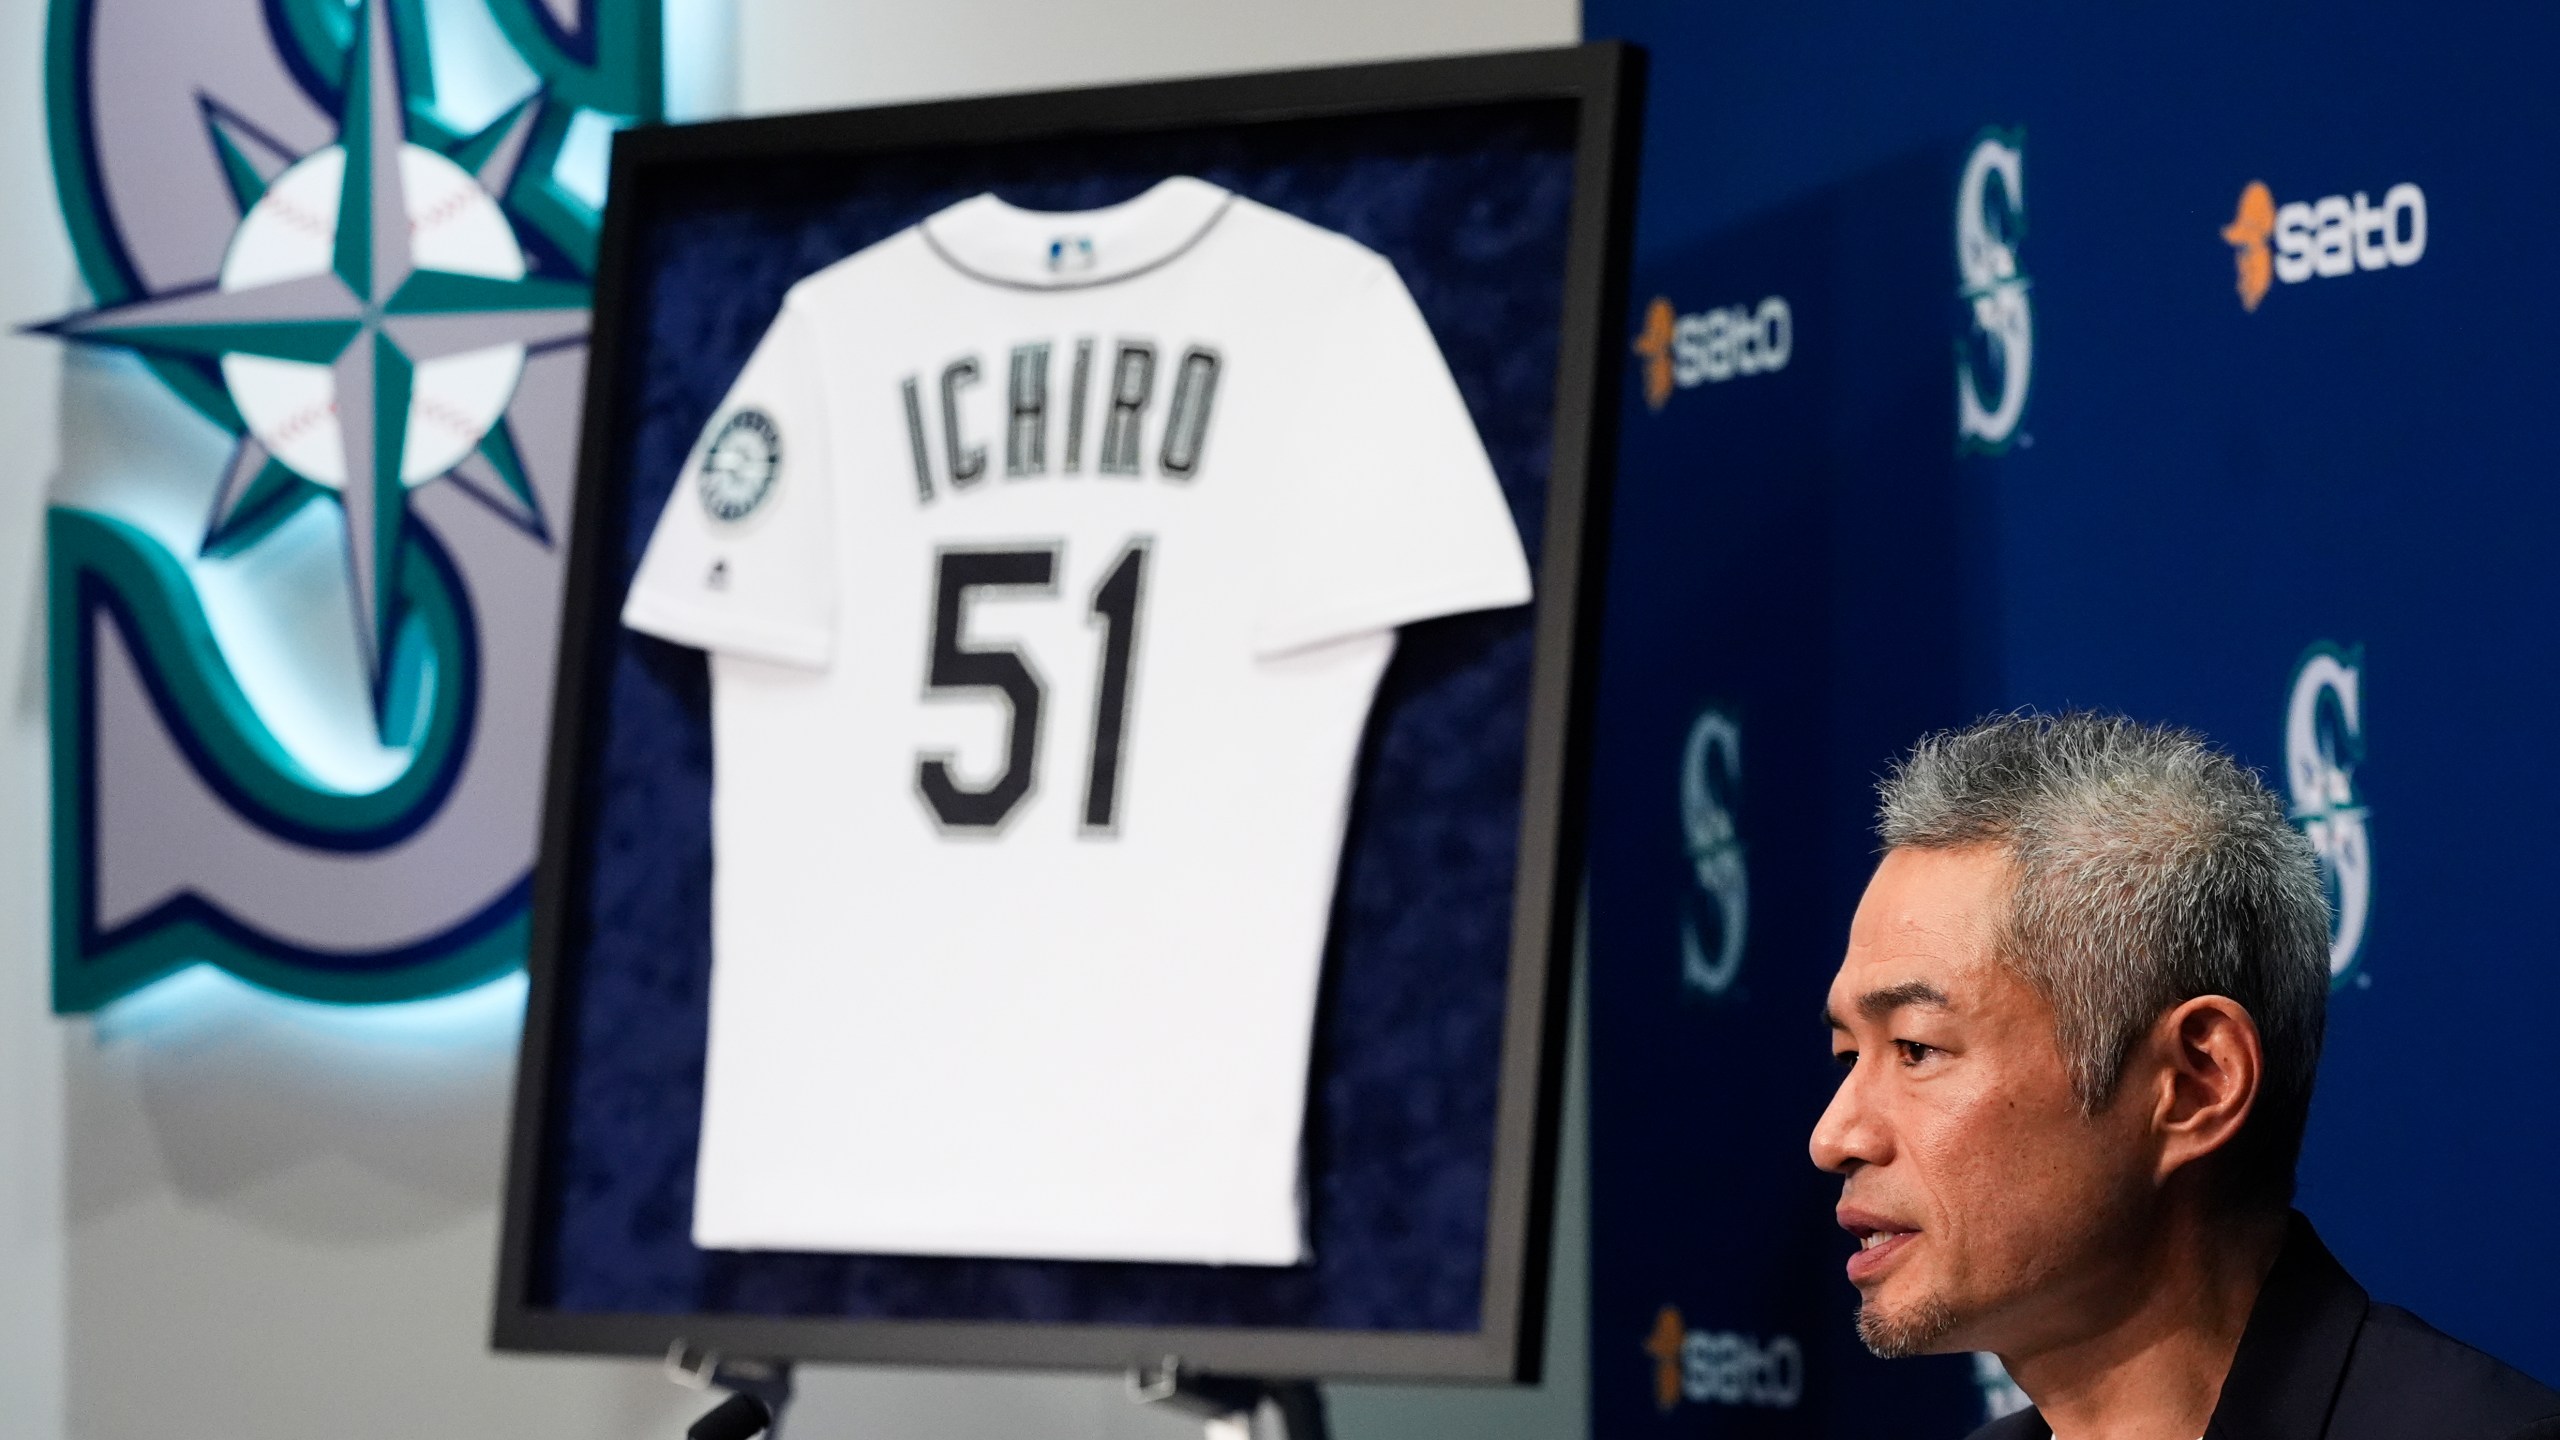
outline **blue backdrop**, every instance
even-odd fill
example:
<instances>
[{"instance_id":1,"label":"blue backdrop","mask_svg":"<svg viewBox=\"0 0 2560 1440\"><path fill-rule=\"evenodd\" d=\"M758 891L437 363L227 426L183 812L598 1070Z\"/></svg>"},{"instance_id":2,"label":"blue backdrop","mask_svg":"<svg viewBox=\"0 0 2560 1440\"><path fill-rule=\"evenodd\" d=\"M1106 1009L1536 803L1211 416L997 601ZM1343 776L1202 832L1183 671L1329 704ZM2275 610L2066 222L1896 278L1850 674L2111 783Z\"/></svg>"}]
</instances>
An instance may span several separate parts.
<instances>
[{"instance_id":1,"label":"blue backdrop","mask_svg":"<svg viewBox=\"0 0 2560 1440\"><path fill-rule=\"evenodd\" d=\"M1804 1138L1835 1080L1816 1012L1867 869L1872 779L1920 730L2010 705L2093 705L2200 728L2269 775L2331 857L2339 970L2300 1203L2371 1291L2548 1380L2560 1380L2560 1332L2543 1297L2553 1268L2515 1234L2560 1176L2539 1018L2560 999L2538 902L2537 818L2560 807L2560 772L2528 764L2560 689L2550 655L2560 571L2546 561L2560 448L2542 403L2560 287L2544 275L2560 202L2538 165L2560 134L2543 75L2560 16L2519 8L2156 7L2117 12L1850 5L1810 9L1588 0L1586 30L1648 45L1653 66L1593 815L1594 1397L1597 1434L1963 1434L1998 1392L1969 1359L1879 1364L1855 1348L1830 1182L1804 1159Z\"/></svg>"}]
</instances>

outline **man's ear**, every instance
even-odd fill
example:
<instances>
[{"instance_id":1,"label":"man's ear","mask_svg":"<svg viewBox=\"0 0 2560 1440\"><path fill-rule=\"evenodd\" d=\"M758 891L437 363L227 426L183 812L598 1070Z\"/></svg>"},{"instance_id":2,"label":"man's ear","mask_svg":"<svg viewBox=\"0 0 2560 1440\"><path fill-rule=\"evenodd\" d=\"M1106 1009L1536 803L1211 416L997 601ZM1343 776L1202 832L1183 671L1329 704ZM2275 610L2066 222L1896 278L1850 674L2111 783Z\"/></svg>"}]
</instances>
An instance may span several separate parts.
<instances>
[{"instance_id":1,"label":"man's ear","mask_svg":"<svg viewBox=\"0 0 2560 1440\"><path fill-rule=\"evenodd\" d=\"M2264 1074L2263 1047L2257 1027L2244 1007L2225 996L2207 995L2187 1000L2164 1014L2147 1039L2157 1061L2159 1081L2153 1124L2159 1142L2158 1179L2165 1182L2172 1174L2227 1146L2237 1136L2259 1096Z\"/></svg>"}]
</instances>

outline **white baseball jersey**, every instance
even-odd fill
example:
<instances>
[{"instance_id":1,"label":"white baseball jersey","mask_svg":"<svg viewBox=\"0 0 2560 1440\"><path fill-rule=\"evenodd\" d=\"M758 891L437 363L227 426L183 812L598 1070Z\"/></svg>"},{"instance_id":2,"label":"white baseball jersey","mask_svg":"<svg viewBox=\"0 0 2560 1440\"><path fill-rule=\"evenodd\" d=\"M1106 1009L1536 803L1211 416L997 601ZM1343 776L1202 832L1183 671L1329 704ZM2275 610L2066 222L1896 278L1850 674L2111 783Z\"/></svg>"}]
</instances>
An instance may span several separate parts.
<instances>
[{"instance_id":1,"label":"white baseball jersey","mask_svg":"<svg viewBox=\"0 0 2560 1440\"><path fill-rule=\"evenodd\" d=\"M1450 374L1392 265L1354 242L1195 179L1172 178L1125 205L1083 214L1028 213L981 195L799 282L697 445L656 529L622 614L631 627L713 652L714 969L694 1237L703 1247L1271 1264L1302 1260L1298 1158L1317 985L1359 742L1398 624L1527 601L1530 578L1506 505Z\"/></svg>"}]
</instances>

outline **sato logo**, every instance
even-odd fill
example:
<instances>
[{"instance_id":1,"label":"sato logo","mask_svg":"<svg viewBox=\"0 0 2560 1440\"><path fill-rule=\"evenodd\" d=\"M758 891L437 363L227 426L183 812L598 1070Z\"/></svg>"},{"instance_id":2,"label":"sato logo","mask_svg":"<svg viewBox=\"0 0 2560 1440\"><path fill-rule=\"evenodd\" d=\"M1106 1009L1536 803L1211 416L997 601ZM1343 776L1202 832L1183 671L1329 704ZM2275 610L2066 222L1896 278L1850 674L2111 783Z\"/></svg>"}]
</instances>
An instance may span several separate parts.
<instances>
[{"instance_id":1,"label":"sato logo","mask_svg":"<svg viewBox=\"0 0 2560 1440\"><path fill-rule=\"evenodd\" d=\"M1804 1394L1805 1364L1801 1344L1791 1336L1777 1334L1764 1341L1739 1333L1688 1328L1677 1306L1663 1306L1643 1348L1654 1361L1656 1407L1667 1414L1685 1401L1695 1404L1792 1410Z\"/></svg>"},{"instance_id":2,"label":"sato logo","mask_svg":"<svg viewBox=\"0 0 2560 1440\"><path fill-rule=\"evenodd\" d=\"M1645 323L1632 344L1633 352L1644 361L1644 390L1649 408L1660 411L1675 391L1783 370L1792 356L1793 329L1791 308L1782 296L1770 295L1754 305L1742 303L1681 315L1668 298L1656 297L1648 307Z\"/></svg>"},{"instance_id":3,"label":"sato logo","mask_svg":"<svg viewBox=\"0 0 2560 1440\"><path fill-rule=\"evenodd\" d=\"M2275 283L2291 284L2416 265L2425 256L2429 236L2427 201L2421 186L2405 182L2389 187L2377 202L2365 191L2324 196L2316 200L2278 203L2266 182L2253 180L2242 190L2232 220L2220 233L2234 250L2237 294L2246 310L2255 311Z\"/></svg>"}]
</instances>

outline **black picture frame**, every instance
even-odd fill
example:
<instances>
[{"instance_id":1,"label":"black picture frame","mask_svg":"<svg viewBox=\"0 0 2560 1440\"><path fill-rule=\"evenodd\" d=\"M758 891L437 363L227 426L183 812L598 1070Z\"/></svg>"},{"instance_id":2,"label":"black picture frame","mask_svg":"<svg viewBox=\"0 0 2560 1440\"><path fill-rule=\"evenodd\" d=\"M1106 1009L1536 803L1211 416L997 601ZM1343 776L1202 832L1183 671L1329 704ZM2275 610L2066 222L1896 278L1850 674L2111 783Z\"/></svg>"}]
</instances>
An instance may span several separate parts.
<instances>
[{"instance_id":1,"label":"black picture frame","mask_svg":"<svg viewBox=\"0 0 2560 1440\"><path fill-rule=\"evenodd\" d=\"M1541 1366L1565 1035L1584 861L1583 811L1617 389L1623 370L1624 280L1641 105L1642 54L1621 43L1199 79L627 131L616 139L600 257L542 834L533 887L529 997L514 1097L492 1335L497 1350L662 1356L674 1345L771 1360L1123 1369L1175 1356L1190 1370L1278 1379L1361 1378L1534 1382ZM596 584L607 536L599 517L618 425L614 377L630 335L612 302L633 266L635 208L656 169L725 159L849 153L1314 118L1369 116L1525 100L1571 102L1577 115L1540 594L1535 626L1521 832L1501 1047L1480 1327L1468 1333L785 1318L738 1314L572 1313L535 1304L532 1287L562 1007L565 913L573 893L594 668L582 661L613 614Z\"/></svg>"}]
</instances>

